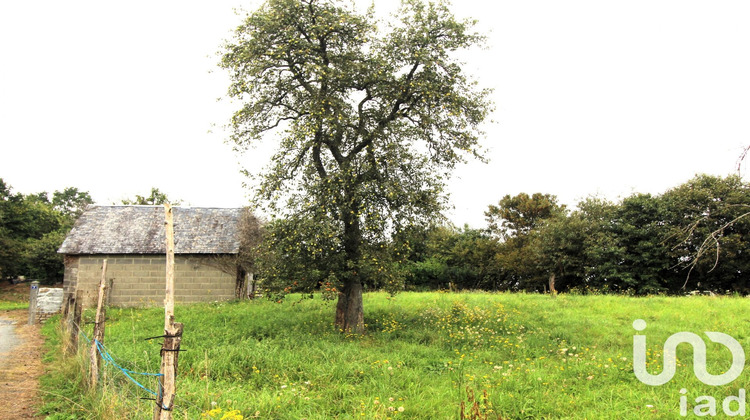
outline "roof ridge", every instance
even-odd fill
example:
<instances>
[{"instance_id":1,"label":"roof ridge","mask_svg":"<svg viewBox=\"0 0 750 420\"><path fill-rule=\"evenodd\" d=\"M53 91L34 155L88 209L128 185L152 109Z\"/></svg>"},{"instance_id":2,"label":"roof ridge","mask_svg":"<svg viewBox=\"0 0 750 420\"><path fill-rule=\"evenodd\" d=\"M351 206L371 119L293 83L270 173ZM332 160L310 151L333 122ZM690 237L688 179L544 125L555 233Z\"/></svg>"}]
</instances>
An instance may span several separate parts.
<instances>
[{"instance_id":1,"label":"roof ridge","mask_svg":"<svg viewBox=\"0 0 750 420\"><path fill-rule=\"evenodd\" d=\"M118 205L108 206L92 206L81 215L59 249L59 253L75 255L92 254L163 254L165 250L164 218L157 205ZM179 254L233 254L239 251L239 224L244 208L194 207L177 207L175 213L175 252ZM127 209L136 211L123 211Z\"/></svg>"}]
</instances>

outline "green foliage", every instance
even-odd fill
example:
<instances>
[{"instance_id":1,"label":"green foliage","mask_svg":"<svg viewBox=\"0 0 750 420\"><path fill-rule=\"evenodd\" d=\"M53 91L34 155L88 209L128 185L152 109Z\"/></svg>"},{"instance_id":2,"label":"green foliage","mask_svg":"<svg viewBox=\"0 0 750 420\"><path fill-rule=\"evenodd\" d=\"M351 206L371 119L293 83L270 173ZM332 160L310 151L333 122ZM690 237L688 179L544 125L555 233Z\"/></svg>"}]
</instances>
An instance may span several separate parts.
<instances>
[{"instance_id":1,"label":"green foliage","mask_svg":"<svg viewBox=\"0 0 750 420\"><path fill-rule=\"evenodd\" d=\"M322 223L314 224L308 219L291 216L285 219L278 219L271 222L265 227L266 233L258 260L258 274L263 277L264 287L270 292L274 300L290 292L310 292L326 287L341 290L343 286L338 274L351 270L353 265L345 259L345 255L337 229L333 226ZM403 287L403 273L398 263L402 260L404 254L401 250L408 246L404 244L397 245L387 242L368 244L362 247L360 258L356 263L363 285L370 290L382 289L394 293Z\"/></svg>"},{"instance_id":2,"label":"green foliage","mask_svg":"<svg viewBox=\"0 0 750 420\"><path fill-rule=\"evenodd\" d=\"M700 175L682 185L668 191L660 197L664 207L664 219L671 228L667 230L670 258L677 261L677 267L690 272L682 278L675 278L667 287L673 290L686 285L717 291L733 290L745 294L750 293L750 286L744 273L750 272L750 263L745 256L750 250L750 221L746 217L750 211L750 185L746 183L738 176L731 176L724 178Z\"/></svg>"},{"instance_id":3,"label":"green foliage","mask_svg":"<svg viewBox=\"0 0 750 420\"><path fill-rule=\"evenodd\" d=\"M531 196L525 193L521 193L515 196L506 195L499 202L497 206L491 205L485 214L488 224L488 231L503 241L495 258L499 277L498 282L501 290L519 290L540 291L545 290L549 273L559 271L561 267L550 267L558 260L550 255L547 259L545 251L539 247L556 247L554 240L550 235L543 240L539 238L539 232L548 220L556 218L563 220L566 216L565 206L557 205L557 199L554 195L535 193ZM547 232L553 233L552 227L547 227ZM540 256L546 258L545 262L540 261Z\"/></svg>"},{"instance_id":4,"label":"green foliage","mask_svg":"<svg viewBox=\"0 0 750 420\"><path fill-rule=\"evenodd\" d=\"M344 270L345 264L340 252L341 246L336 230L333 226L322 224L314 224L304 218L288 217L290 218L273 220L266 225L266 234L261 245L263 251L258 262L258 271L264 280L264 288L277 293L281 291L310 292L314 290L325 281L331 282L333 286L340 289L340 285L335 280L335 273Z\"/></svg>"},{"instance_id":5,"label":"green foliage","mask_svg":"<svg viewBox=\"0 0 750 420\"><path fill-rule=\"evenodd\" d=\"M88 192L82 192L74 187L69 187L61 191L54 191L51 202L53 209L61 214L65 220L65 223L68 228L71 228L76 219L85 211L88 206L95 203Z\"/></svg>"},{"instance_id":6,"label":"green foliage","mask_svg":"<svg viewBox=\"0 0 750 420\"><path fill-rule=\"evenodd\" d=\"M410 287L421 289L447 289L452 287L459 289L488 289L497 290L497 268L494 264L494 259L499 247L498 242L482 231L465 226L460 230L453 227L440 226L420 231L413 228L409 234L400 235L396 240L416 244L417 250L409 254L408 260L404 264L407 271L407 282Z\"/></svg>"},{"instance_id":7,"label":"green foliage","mask_svg":"<svg viewBox=\"0 0 750 420\"><path fill-rule=\"evenodd\" d=\"M625 286L635 288L643 292L652 293L664 290L662 286L664 280L668 278L670 265L675 263L669 259L664 226L665 222L661 213L661 203L658 197L653 197L648 194L637 194L625 199L620 206L617 213L618 220L613 229L619 244L624 248L623 259L621 263L622 271L628 272L628 278L624 278Z\"/></svg>"},{"instance_id":8,"label":"green foliage","mask_svg":"<svg viewBox=\"0 0 750 420\"><path fill-rule=\"evenodd\" d=\"M736 383L721 388L704 385L694 376L690 347L677 349L680 363L673 381L657 388L640 383L633 375L632 354L633 319L648 319L648 366L660 372L661 349L667 337L679 331L720 331L735 337L746 350L750 345L744 318L735 315L750 311L750 300L730 297L671 297L575 296L564 293L553 300L539 294L406 292L393 297L385 293L365 293L367 336L339 334L332 323L333 304L317 298L301 300L293 294L280 304L262 300L236 303L177 305L176 318L185 325L178 375L175 418L201 419L201 414L219 409L249 418L321 420L339 418L434 420L459 418L460 403L480 399L480 411L489 418L528 419L615 419L678 418L680 388L689 389L688 402L699 395L726 396L737 391L748 372ZM96 392L85 391L86 359L63 358L53 319L43 327L50 340L49 356L54 360L42 382L43 413L59 413L59 418L150 418L154 402L140 398L151 397L108 364L102 388ZM109 308L105 345L122 366L137 372L157 372L160 365L159 340L142 340L163 332L163 309ZM716 350L709 358L709 372L720 372L730 364L731 354ZM154 389L157 381L152 377L138 377L147 388ZM87 311L84 318L91 321L94 312ZM84 328L90 336L91 323Z\"/></svg>"},{"instance_id":9,"label":"green foliage","mask_svg":"<svg viewBox=\"0 0 750 420\"><path fill-rule=\"evenodd\" d=\"M575 211L569 212L555 205L553 196L519 194L515 197L505 196L498 207L492 206L486 214L492 233L504 239L496 256L501 269L501 280L507 288L534 291L543 290L546 279L553 274L556 278L556 288L561 291L572 289L579 291L591 290L630 294L683 293L687 290L707 290L719 293L750 292L745 273L750 272L749 262L742 256L750 252L750 192L750 186L736 176L720 177L700 175L687 182L660 195L634 194L617 203L592 198L582 201Z\"/></svg>"},{"instance_id":10,"label":"green foliage","mask_svg":"<svg viewBox=\"0 0 750 420\"><path fill-rule=\"evenodd\" d=\"M587 222L579 213L567 214L561 211L539 222L539 227L532 237L529 245L532 250L533 259L536 263L537 268L549 277L554 276L554 288L558 291L563 291L580 282L578 280L585 271L585 258L587 234Z\"/></svg>"},{"instance_id":11,"label":"green foliage","mask_svg":"<svg viewBox=\"0 0 750 420\"><path fill-rule=\"evenodd\" d=\"M630 282L630 274L622 268L622 263L626 250L614 233L617 219L616 215L619 205L609 201L591 197L579 203L578 210L570 216L579 217L584 223L582 233L584 237L582 258L584 262L583 271L577 273L578 279L572 287L583 289L601 290L605 288L614 292L627 290Z\"/></svg>"},{"instance_id":12,"label":"green foliage","mask_svg":"<svg viewBox=\"0 0 750 420\"><path fill-rule=\"evenodd\" d=\"M418 289L446 289L450 287L451 280L449 274L449 268L446 263L439 258L435 257L430 257L421 261L411 262L408 266L409 277L407 279L408 286Z\"/></svg>"},{"instance_id":13,"label":"green foliage","mask_svg":"<svg viewBox=\"0 0 750 420\"><path fill-rule=\"evenodd\" d=\"M636 194L623 200L621 204L607 209L609 222L601 225L597 239L589 248L592 284L597 287L607 286L614 291L633 290L639 293L678 292L697 289L723 293L730 291L745 293L749 291L747 281L741 273L749 268L740 256L750 251L750 226L743 217L750 209L750 188L736 176L720 177L699 175L685 183L658 196Z\"/></svg>"},{"instance_id":14,"label":"green foliage","mask_svg":"<svg viewBox=\"0 0 750 420\"><path fill-rule=\"evenodd\" d=\"M12 310L23 309L28 309L29 305L28 301L26 302L12 302L0 300L0 311Z\"/></svg>"},{"instance_id":15,"label":"green foliage","mask_svg":"<svg viewBox=\"0 0 750 420\"><path fill-rule=\"evenodd\" d=\"M491 204L485 213L489 231L501 238L524 237L536 228L540 226L542 221L565 211L565 206L558 205L556 196L548 194L535 193L531 196L525 193L521 193L515 196L506 195L499 202L497 206Z\"/></svg>"},{"instance_id":16,"label":"green foliage","mask_svg":"<svg viewBox=\"0 0 750 420\"><path fill-rule=\"evenodd\" d=\"M47 194L43 193L24 195L20 193L6 195L0 202L0 213L2 217L0 221L0 226L6 237L14 240L39 239L47 233L59 229L62 223L60 213L56 212L47 198Z\"/></svg>"},{"instance_id":17,"label":"green foliage","mask_svg":"<svg viewBox=\"0 0 750 420\"><path fill-rule=\"evenodd\" d=\"M181 200L171 200L167 197L166 193L161 192L158 188L152 187L150 193L150 195L146 196L136 195L134 199L124 199L120 202L125 205L162 205L166 203L169 203L175 206L179 206L181 204Z\"/></svg>"},{"instance_id":18,"label":"green foliage","mask_svg":"<svg viewBox=\"0 0 750 420\"><path fill-rule=\"evenodd\" d=\"M26 195L12 192L12 188L0 178L0 278L23 276L40 280L45 283L52 283L63 280L63 258L57 252L65 236L85 207L93 203L89 194L72 188L54 192L52 201L50 201L46 192Z\"/></svg>"}]
</instances>

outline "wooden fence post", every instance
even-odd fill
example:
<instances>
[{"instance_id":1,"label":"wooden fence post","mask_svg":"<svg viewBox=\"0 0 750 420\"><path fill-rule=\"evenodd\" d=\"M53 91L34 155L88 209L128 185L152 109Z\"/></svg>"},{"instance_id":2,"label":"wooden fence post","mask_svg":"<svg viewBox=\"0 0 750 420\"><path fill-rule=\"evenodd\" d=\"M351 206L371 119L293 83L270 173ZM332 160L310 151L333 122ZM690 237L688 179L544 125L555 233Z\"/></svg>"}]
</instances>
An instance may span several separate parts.
<instances>
[{"instance_id":1,"label":"wooden fence post","mask_svg":"<svg viewBox=\"0 0 750 420\"><path fill-rule=\"evenodd\" d=\"M33 325L36 323L37 301L39 289L39 281L32 281L30 288L30 299L28 319L28 325Z\"/></svg>"},{"instance_id":2,"label":"wooden fence post","mask_svg":"<svg viewBox=\"0 0 750 420\"><path fill-rule=\"evenodd\" d=\"M77 354L78 350L78 338L82 324L82 303L83 295L81 290L77 290L69 295L64 312L64 324L63 328L67 331L65 351L67 355Z\"/></svg>"},{"instance_id":3,"label":"wooden fence post","mask_svg":"<svg viewBox=\"0 0 750 420\"><path fill-rule=\"evenodd\" d=\"M76 314L77 300L80 295L80 291L74 290L67 294L67 298L63 304L62 325L63 331L63 335L65 342L64 351L67 356L77 353L80 316L80 309L77 314L79 319L76 319Z\"/></svg>"},{"instance_id":4,"label":"wooden fence post","mask_svg":"<svg viewBox=\"0 0 750 420\"><path fill-rule=\"evenodd\" d=\"M164 305L165 311L164 342L161 351L162 360L161 365L161 382L154 414L154 420L171 420L176 390L175 384L180 346L183 329L183 324L174 322L174 233L173 214L171 205L167 203L165 207L166 265L166 289Z\"/></svg>"},{"instance_id":5,"label":"wooden fence post","mask_svg":"<svg viewBox=\"0 0 750 420\"><path fill-rule=\"evenodd\" d=\"M98 343L103 344L105 328L105 318L106 310L103 304L106 287L107 258L103 262L101 279L99 286L97 310L91 348L90 352L91 366L90 384L92 389L96 387L99 379L99 367L101 363L101 355L99 354Z\"/></svg>"},{"instance_id":6,"label":"wooden fence post","mask_svg":"<svg viewBox=\"0 0 750 420\"><path fill-rule=\"evenodd\" d=\"M72 328L71 323L71 308L75 298L72 293L64 294L61 316L61 325L63 344L63 350L65 355L69 355L72 353L71 336L71 332Z\"/></svg>"},{"instance_id":7,"label":"wooden fence post","mask_svg":"<svg viewBox=\"0 0 750 420\"><path fill-rule=\"evenodd\" d=\"M83 321L82 317L83 305L83 290L77 290L75 299L73 317L74 330L70 334L75 334L74 339L74 343L75 345L74 350L77 354L78 350L78 338L80 330L83 328Z\"/></svg>"}]
</instances>

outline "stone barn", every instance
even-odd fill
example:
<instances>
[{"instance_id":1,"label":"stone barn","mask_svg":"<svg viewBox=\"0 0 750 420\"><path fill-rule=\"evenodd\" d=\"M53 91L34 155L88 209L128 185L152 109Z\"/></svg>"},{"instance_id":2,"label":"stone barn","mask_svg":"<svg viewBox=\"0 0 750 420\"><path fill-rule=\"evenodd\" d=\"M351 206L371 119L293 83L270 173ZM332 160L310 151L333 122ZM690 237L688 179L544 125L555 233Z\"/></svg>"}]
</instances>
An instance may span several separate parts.
<instances>
[{"instance_id":1,"label":"stone barn","mask_svg":"<svg viewBox=\"0 0 750 420\"><path fill-rule=\"evenodd\" d=\"M70 295L80 291L84 307L95 306L103 261L107 259L108 304L119 306L163 305L165 292L166 259L165 250L165 211L163 206L93 206L81 215L57 252L64 254L65 269L64 276L65 303ZM243 282L245 274L232 263L239 250L239 225L244 209L238 208L209 208L173 207L175 240L175 299L179 303L228 300L236 297L238 283Z\"/></svg>"}]
</instances>

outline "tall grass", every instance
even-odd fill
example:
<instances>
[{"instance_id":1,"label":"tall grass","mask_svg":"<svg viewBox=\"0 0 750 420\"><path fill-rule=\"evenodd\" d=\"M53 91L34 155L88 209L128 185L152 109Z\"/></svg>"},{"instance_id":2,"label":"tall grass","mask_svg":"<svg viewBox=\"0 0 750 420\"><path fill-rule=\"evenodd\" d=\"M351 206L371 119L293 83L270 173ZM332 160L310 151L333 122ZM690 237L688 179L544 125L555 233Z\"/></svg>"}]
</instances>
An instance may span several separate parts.
<instances>
[{"instance_id":1,"label":"tall grass","mask_svg":"<svg viewBox=\"0 0 750 420\"><path fill-rule=\"evenodd\" d=\"M661 347L668 336L679 331L720 331L734 336L746 349L750 345L744 318L750 306L747 299L723 297L661 297L579 296L561 295L554 299L544 295L468 293L404 293L393 298L381 292L365 295L366 336L340 334L333 326L334 303L291 296L281 304L265 301L201 304L176 307L176 319L186 325L179 362L175 418L223 418L310 419L458 419L463 401L467 413L474 402L483 419L600 419L679 418L679 390L686 387L690 404L698 395L713 395L719 399L738 392L744 378L722 387L709 387L697 381L692 372L690 347L680 346L678 373L671 382L658 388L642 384L634 377L632 365L632 321L641 318L648 322L649 368L654 373L661 371ZM86 392L81 372L86 362L80 358L66 359L53 351L56 369L44 379L43 389L56 391L65 398L47 397L44 411L68 418L105 418L114 411L118 418L148 418L152 411L151 396L109 365L102 389ZM121 365L135 372L159 372L160 339L143 340L163 333L163 309L109 309L107 314L106 346ZM709 342L709 371L716 374L729 367L730 353ZM138 377L149 390L158 388L153 377ZM54 321L45 327L45 334L55 337Z\"/></svg>"}]
</instances>

